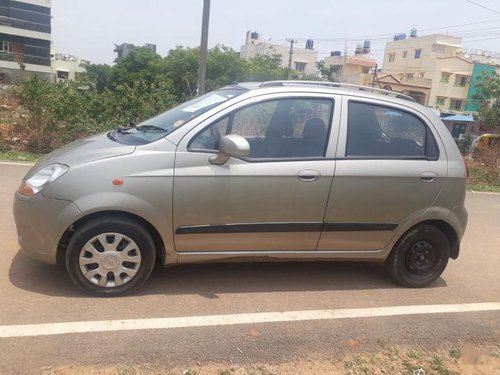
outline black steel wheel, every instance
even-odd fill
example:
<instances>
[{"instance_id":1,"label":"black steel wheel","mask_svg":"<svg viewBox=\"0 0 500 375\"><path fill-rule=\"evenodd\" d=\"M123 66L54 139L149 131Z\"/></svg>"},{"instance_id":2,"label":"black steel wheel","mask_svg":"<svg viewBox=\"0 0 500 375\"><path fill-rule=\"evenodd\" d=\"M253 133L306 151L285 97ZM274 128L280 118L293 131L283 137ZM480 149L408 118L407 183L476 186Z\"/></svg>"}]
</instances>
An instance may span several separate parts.
<instances>
[{"instance_id":1,"label":"black steel wheel","mask_svg":"<svg viewBox=\"0 0 500 375\"><path fill-rule=\"evenodd\" d=\"M439 229L432 225L425 224L415 227L403 235L394 247L387 261L387 265L392 276L397 282L405 286L415 288L427 286L438 278L442 273L446 267L450 256L450 244L445 234Z\"/></svg>"}]
</instances>

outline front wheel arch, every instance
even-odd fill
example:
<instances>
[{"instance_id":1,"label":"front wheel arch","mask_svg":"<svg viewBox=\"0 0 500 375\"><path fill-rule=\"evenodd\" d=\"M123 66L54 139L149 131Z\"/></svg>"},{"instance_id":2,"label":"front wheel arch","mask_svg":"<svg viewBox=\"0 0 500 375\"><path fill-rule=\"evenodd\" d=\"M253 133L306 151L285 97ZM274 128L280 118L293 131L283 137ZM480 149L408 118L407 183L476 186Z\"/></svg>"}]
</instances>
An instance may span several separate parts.
<instances>
[{"instance_id":1,"label":"front wheel arch","mask_svg":"<svg viewBox=\"0 0 500 375\"><path fill-rule=\"evenodd\" d=\"M162 237L158 231L150 222L139 216L126 211L112 210L108 210L91 213L81 218L68 227L61 237L58 244L57 251L57 265L65 265L65 260L67 247L73 235L78 228L90 221L92 221L100 217L107 216L120 217L133 220L144 226L149 232L153 238L155 245L157 263L163 264L166 254L165 246Z\"/></svg>"}]
</instances>

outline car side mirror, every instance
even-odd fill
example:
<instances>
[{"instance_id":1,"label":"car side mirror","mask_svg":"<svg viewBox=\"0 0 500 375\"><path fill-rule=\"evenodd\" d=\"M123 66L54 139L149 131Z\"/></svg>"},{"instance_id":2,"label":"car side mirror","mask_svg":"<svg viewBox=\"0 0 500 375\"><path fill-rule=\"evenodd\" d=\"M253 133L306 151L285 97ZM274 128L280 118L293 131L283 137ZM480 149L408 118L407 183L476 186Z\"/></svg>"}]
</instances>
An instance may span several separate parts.
<instances>
[{"instance_id":1,"label":"car side mirror","mask_svg":"<svg viewBox=\"0 0 500 375\"><path fill-rule=\"evenodd\" d=\"M234 134L230 134L223 137L219 140L219 154L210 157L209 159L210 163L217 165L223 165L231 157L247 157L250 152L250 145L247 140L243 137L239 135Z\"/></svg>"}]
</instances>

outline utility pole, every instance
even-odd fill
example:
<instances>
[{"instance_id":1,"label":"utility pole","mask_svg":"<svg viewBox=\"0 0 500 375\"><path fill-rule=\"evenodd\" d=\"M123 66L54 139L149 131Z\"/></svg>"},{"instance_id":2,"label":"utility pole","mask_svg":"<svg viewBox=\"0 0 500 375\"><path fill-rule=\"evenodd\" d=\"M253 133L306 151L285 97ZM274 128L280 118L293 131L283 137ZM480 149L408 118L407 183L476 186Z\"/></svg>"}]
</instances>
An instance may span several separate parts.
<instances>
[{"instance_id":1,"label":"utility pole","mask_svg":"<svg viewBox=\"0 0 500 375\"><path fill-rule=\"evenodd\" d=\"M287 38L286 40L290 43L289 57L288 68L286 74L286 79L288 79L291 71L292 65L293 49L293 45L298 42L292 38L291 39Z\"/></svg>"},{"instance_id":2,"label":"utility pole","mask_svg":"<svg viewBox=\"0 0 500 375\"><path fill-rule=\"evenodd\" d=\"M380 82L378 76L378 64L376 64L374 70L372 82L371 86L374 87L375 87L375 83L377 83L380 89L381 87Z\"/></svg>"},{"instance_id":3,"label":"utility pole","mask_svg":"<svg viewBox=\"0 0 500 375\"><path fill-rule=\"evenodd\" d=\"M347 55L348 51L347 46L347 40L345 41L344 56L342 68L341 77L341 82L344 82L345 76L345 68L347 61Z\"/></svg>"},{"instance_id":4,"label":"utility pole","mask_svg":"<svg viewBox=\"0 0 500 375\"><path fill-rule=\"evenodd\" d=\"M208 53L208 36L209 28L210 6L210 0L204 0L202 25L201 38L200 53L199 58L198 81L198 95L203 95L205 92L206 68L207 59Z\"/></svg>"}]
</instances>

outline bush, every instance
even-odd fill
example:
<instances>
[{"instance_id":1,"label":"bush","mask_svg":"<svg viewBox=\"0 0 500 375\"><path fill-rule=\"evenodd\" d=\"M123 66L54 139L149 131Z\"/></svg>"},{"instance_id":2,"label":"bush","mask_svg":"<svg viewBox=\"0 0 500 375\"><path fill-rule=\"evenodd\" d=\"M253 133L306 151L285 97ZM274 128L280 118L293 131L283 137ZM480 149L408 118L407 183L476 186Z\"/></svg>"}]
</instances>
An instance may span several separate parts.
<instances>
[{"instance_id":1,"label":"bush","mask_svg":"<svg viewBox=\"0 0 500 375\"><path fill-rule=\"evenodd\" d=\"M463 157L467 156L470 152L473 139L473 136L469 135L466 135L463 139L459 140L456 140L456 142L461 154Z\"/></svg>"}]
</instances>

